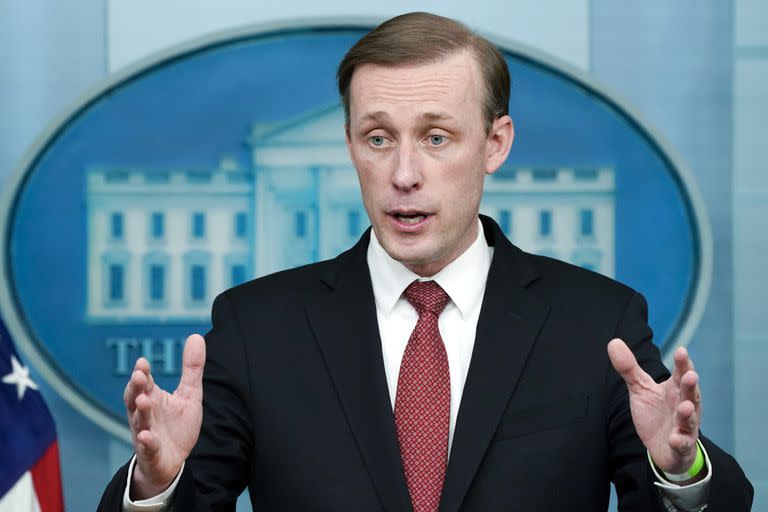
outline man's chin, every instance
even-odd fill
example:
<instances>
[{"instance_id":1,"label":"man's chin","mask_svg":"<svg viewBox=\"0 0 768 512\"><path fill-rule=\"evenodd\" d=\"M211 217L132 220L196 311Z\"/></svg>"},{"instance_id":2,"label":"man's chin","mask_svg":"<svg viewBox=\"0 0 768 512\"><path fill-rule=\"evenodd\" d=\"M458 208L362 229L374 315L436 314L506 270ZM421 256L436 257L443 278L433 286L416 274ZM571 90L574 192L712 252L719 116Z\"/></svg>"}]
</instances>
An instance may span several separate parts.
<instances>
[{"instance_id":1,"label":"man's chin","mask_svg":"<svg viewBox=\"0 0 768 512\"><path fill-rule=\"evenodd\" d=\"M423 265L428 263L429 259L424 256L421 252L415 251L410 248L405 249L396 247L389 249L385 247L385 250L391 258L406 266L417 265Z\"/></svg>"},{"instance_id":2,"label":"man's chin","mask_svg":"<svg viewBox=\"0 0 768 512\"><path fill-rule=\"evenodd\" d=\"M433 253L422 248L408 247L397 247L399 246L389 247L383 246L389 256L403 265L413 272L423 277L429 277L442 269Z\"/></svg>"},{"instance_id":3,"label":"man's chin","mask_svg":"<svg viewBox=\"0 0 768 512\"><path fill-rule=\"evenodd\" d=\"M389 241L381 241L381 245L390 257L399 262L405 265L417 264L422 264L428 262L429 260L425 255L425 251L422 247L418 247L412 244L407 245L399 243L392 243L390 239Z\"/></svg>"}]
</instances>

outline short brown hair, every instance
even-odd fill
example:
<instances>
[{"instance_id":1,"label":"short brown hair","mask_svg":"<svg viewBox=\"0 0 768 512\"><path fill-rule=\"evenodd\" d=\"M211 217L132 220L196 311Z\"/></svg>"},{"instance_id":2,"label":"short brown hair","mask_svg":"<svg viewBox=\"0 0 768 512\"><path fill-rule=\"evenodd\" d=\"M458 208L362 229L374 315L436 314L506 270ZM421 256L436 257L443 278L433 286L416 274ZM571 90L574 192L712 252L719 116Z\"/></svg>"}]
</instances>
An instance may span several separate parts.
<instances>
[{"instance_id":1,"label":"short brown hair","mask_svg":"<svg viewBox=\"0 0 768 512\"><path fill-rule=\"evenodd\" d=\"M495 119L507 114L510 92L510 74L505 60L497 48L485 38L476 34L461 23L451 19L424 12L413 12L389 19L359 40L344 56L337 70L337 81L344 108L346 125L349 125L350 107L350 85L356 68L364 64L391 66L422 64L438 61L465 49L470 49L479 66L484 83L483 100L483 115L486 131L489 131Z\"/></svg>"}]
</instances>

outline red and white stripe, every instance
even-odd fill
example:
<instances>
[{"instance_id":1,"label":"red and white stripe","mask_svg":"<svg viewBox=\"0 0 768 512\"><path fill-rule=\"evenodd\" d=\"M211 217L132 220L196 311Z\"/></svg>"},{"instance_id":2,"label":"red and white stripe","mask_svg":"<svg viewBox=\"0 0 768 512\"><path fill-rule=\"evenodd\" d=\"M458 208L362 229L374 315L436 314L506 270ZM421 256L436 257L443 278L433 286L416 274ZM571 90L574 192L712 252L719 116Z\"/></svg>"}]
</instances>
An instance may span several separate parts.
<instances>
[{"instance_id":1,"label":"red and white stripe","mask_svg":"<svg viewBox=\"0 0 768 512\"><path fill-rule=\"evenodd\" d=\"M0 499L0 512L63 512L64 510L58 450L58 443L54 441L29 471L25 472L7 494Z\"/></svg>"}]
</instances>

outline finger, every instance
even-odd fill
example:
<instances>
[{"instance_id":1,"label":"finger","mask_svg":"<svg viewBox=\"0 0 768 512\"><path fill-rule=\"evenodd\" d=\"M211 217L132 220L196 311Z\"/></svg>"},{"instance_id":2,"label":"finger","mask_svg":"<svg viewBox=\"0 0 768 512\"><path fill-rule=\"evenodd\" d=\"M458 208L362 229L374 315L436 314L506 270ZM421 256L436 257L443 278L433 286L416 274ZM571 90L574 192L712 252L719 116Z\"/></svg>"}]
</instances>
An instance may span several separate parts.
<instances>
[{"instance_id":1,"label":"finger","mask_svg":"<svg viewBox=\"0 0 768 512\"><path fill-rule=\"evenodd\" d=\"M145 393L149 393L155 388L155 384L153 376L150 372L147 375L147 383L145 387Z\"/></svg>"},{"instance_id":2,"label":"finger","mask_svg":"<svg viewBox=\"0 0 768 512\"><path fill-rule=\"evenodd\" d=\"M145 390L147 382L147 375L138 369L133 372L125 389L124 394L124 403L129 414L133 413L136 407L135 402L136 397Z\"/></svg>"},{"instance_id":3,"label":"finger","mask_svg":"<svg viewBox=\"0 0 768 512\"><path fill-rule=\"evenodd\" d=\"M154 433L149 430L141 430L136 437L138 442L136 448L137 453L140 457L144 457L146 458L151 457L159 451L160 445L159 439Z\"/></svg>"},{"instance_id":4,"label":"finger","mask_svg":"<svg viewBox=\"0 0 768 512\"><path fill-rule=\"evenodd\" d=\"M682 402L676 407L675 416L676 425L681 432L688 433L696 433L699 425L699 418L693 403L687 400Z\"/></svg>"},{"instance_id":5,"label":"finger","mask_svg":"<svg viewBox=\"0 0 768 512\"><path fill-rule=\"evenodd\" d=\"M673 381L676 385L680 385L680 382L683 375L688 372L694 370L693 363L687 351L684 347L680 347L675 351L674 358L675 365L672 376Z\"/></svg>"},{"instance_id":6,"label":"finger","mask_svg":"<svg viewBox=\"0 0 768 512\"><path fill-rule=\"evenodd\" d=\"M681 456L688 456L696 448L695 439L691 436L678 433L672 433L668 440L669 446L677 453Z\"/></svg>"},{"instance_id":7,"label":"finger","mask_svg":"<svg viewBox=\"0 0 768 512\"><path fill-rule=\"evenodd\" d=\"M142 393L137 396L135 401L136 407L131 417L131 425L134 432L140 432L144 430L149 430L151 427L151 402L146 394Z\"/></svg>"},{"instance_id":8,"label":"finger","mask_svg":"<svg viewBox=\"0 0 768 512\"><path fill-rule=\"evenodd\" d=\"M135 364L134 370L138 370L148 375L151 371L150 365L147 359L143 357L139 357Z\"/></svg>"},{"instance_id":9,"label":"finger","mask_svg":"<svg viewBox=\"0 0 768 512\"><path fill-rule=\"evenodd\" d=\"M614 368L622 377L628 386L633 387L650 387L656 384L653 380L639 365L634 355L626 344L620 339L617 338L610 341L607 348L610 360Z\"/></svg>"},{"instance_id":10,"label":"finger","mask_svg":"<svg viewBox=\"0 0 768 512\"><path fill-rule=\"evenodd\" d=\"M206 351L204 338L198 334L193 334L187 338L183 352L182 363L182 373L179 386L176 391L182 394L202 390L202 378L206 355Z\"/></svg>"},{"instance_id":11,"label":"finger","mask_svg":"<svg viewBox=\"0 0 768 512\"><path fill-rule=\"evenodd\" d=\"M145 358L141 357L137 359L134 369L124 391L124 402L129 412L133 412L135 407L133 404L135 397L138 393L143 392L146 385L146 376L150 375L150 366L148 361Z\"/></svg>"},{"instance_id":12,"label":"finger","mask_svg":"<svg viewBox=\"0 0 768 512\"><path fill-rule=\"evenodd\" d=\"M681 377L680 386L680 401L687 400L692 402L697 409L700 405L701 401L701 392L698 384L699 380L698 374L694 371L689 371Z\"/></svg>"}]
</instances>

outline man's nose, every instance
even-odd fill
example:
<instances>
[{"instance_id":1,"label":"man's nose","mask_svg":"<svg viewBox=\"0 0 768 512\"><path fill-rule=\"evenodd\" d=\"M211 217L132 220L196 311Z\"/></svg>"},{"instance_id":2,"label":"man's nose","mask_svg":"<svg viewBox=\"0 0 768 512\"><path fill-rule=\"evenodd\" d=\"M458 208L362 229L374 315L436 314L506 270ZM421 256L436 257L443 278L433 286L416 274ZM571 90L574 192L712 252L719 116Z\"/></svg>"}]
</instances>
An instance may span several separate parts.
<instances>
[{"instance_id":1,"label":"man's nose","mask_svg":"<svg viewBox=\"0 0 768 512\"><path fill-rule=\"evenodd\" d=\"M394 171L392 177L392 184L397 188L404 191L414 189L418 189L421 185L423 177L422 172L422 163L417 148L411 143L401 143L397 150L396 162Z\"/></svg>"}]
</instances>

